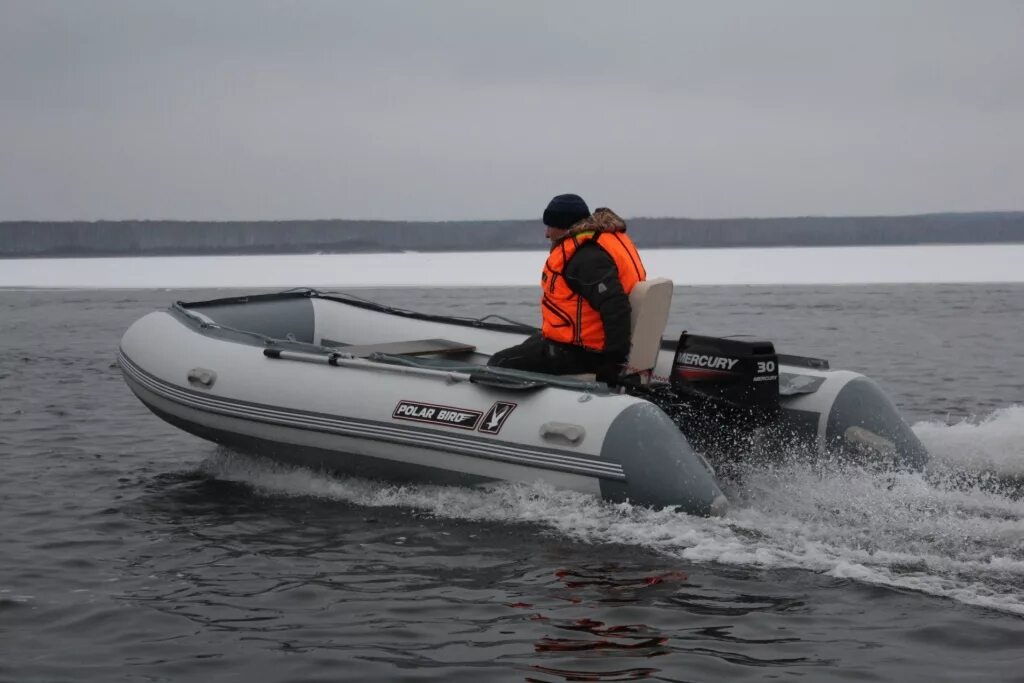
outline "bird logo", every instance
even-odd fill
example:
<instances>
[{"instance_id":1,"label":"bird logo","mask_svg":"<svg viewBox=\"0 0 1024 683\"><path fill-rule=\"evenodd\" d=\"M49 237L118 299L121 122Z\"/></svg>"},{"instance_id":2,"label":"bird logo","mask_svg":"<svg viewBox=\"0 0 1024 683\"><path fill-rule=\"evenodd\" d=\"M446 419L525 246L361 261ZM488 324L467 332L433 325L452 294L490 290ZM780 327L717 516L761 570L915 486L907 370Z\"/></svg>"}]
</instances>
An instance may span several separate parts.
<instances>
[{"instance_id":1,"label":"bird logo","mask_svg":"<svg viewBox=\"0 0 1024 683\"><path fill-rule=\"evenodd\" d=\"M482 432L492 434L497 434L501 429L504 423L516 407L516 403L496 401L487 412L478 429Z\"/></svg>"}]
</instances>

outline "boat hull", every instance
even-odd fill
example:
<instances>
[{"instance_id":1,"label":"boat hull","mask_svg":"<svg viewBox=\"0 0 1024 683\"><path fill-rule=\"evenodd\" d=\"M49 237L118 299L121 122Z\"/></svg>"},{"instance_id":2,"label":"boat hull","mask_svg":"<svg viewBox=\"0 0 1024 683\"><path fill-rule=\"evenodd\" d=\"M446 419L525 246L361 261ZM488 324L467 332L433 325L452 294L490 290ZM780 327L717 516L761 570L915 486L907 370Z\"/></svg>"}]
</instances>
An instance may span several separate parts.
<instances>
[{"instance_id":1,"label":"boat hull","mask_svg":"<svg viewBox=\"0 0 1024 683\"><path fill-rule=\"evenodd\" d=\"M699 423L716 413L703 411L681 420L674 406L656 401L652 392L620 393L590 379L541 375L485 366L489 355L522 341L533 329L518 323L463 319L396 310L349 297L330 296L309 290L175 305L137 320L122 337L118 360L130 389L159 417L199 437L236 449L299 465L385 480L470 485L499 481L540 482L609 499L706 515L720 513L728 506L715 475L694 443L710 457L717 457ZM920 469L928 455L879 386L859 373L829 369L826 361L779 355L779 414L767 450L795 450L811 454L855 453L858 458L887 467ZM668 390L675 354L672 342L663 342L652 377ZM750 440L726 441L725 458L738 457L731 445Z\"/></svg>"},{"instance_id":2,"label":"boat hull","mask_svg":"<svg viewBox=\"0 0 1024 683\"><path fill-rule=\"evenodd\" d=\"M273 360L256 347L203 334L179 318L159 311L136 322L123 337L119 361L129 387L158 417L195 435L238 450L304 466L381 479L467 485L498 481L537 482L616 500L660 507L673 506L695 514L714 514L723 511L726 501L711 473L664 413L648 402L629 396L550 387L524 393L478 384L455 372L386 366L370 361L354 361L347 367Z\"/></svg>"}]
</instances>

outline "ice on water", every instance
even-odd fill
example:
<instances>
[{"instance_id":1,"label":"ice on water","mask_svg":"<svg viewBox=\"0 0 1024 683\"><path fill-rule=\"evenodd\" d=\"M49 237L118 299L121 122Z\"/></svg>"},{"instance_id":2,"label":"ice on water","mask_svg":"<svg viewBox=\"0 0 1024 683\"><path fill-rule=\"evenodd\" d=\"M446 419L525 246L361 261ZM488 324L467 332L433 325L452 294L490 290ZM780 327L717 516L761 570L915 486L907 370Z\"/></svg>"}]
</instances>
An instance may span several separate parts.
<instances>
[{"instance_id":1,"label":"ice on water","mask_svg":"<svg viewBox=\"0 0 1024 683\"><path fill-rule=\"evenodd\" d=\"M284 288L301 286L330 287L431 286L536 286L545 249L540 244L537 251L521 252L289 255L0 260L0 287L107 288ZM688 285L952 283L1024 282L1024 244L952 245L811 248L649 249L643 252L648 272Z\"/></svg>"}]
</instances>

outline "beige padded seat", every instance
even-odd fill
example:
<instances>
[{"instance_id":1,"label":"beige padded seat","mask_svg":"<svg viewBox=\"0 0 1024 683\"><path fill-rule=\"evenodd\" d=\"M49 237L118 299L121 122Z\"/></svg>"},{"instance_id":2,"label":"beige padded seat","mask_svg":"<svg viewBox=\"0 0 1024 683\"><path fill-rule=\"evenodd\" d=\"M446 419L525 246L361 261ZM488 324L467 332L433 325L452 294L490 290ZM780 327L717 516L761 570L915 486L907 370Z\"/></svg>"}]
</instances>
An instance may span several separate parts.
<instances>
[{"instance_id":1,"label":"beige padded seat","mask_svg":"<svg viewBox=\"0 0 1024 683\"><path fill-rule=\"evenodd\" d=\"M632 373L639 372L648 374L641 376L644 382L649 381L649 371L655 367L660 349L662 337L667 324L674 287L672 280L658 277L648 279L635 285L629 296L631 308L631 347L627 362L628 371ZM583 380L592 380L596 377L591 374L572 375Z\"/></svg>"},{"instance_id":2,"label":"beige padded seat","mask_svg":"<svg viewBox=\"0 0 1024 683\"><path fill-rule=\"evenodd\" d=\"M660 349L661 341L667 324L674 287L672 280L658 277L646 280L635 285L629 296L631 307L631 348L627 363L633 371L649 371L655 367Z\"/></svg>"}]
</instances>

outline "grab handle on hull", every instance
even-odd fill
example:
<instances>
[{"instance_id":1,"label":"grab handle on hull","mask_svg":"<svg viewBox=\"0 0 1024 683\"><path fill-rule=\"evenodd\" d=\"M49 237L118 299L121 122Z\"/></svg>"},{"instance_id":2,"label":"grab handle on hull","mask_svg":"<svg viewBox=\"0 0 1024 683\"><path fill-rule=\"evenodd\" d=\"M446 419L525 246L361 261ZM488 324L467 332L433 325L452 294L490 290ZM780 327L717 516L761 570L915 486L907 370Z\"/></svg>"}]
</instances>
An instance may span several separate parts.
<instances>
[{"instance_id":1,"label":"grab handle on hull","mask_svg":"<svg viewBox=\"0 0 1024 683\"><path fill-rule=\"evenodd\" d=\"M552 421L542 424L540 428L540 435L545 439L560 443L567 443L573 445L577 445L582 442L585 437L586 432L584 427L576 424Z\"/></svg>"},{"instance_id":2,"label":"grab handle on hull","mask_svg":"<svg viewBox=\"0 0 1024 683\"><path fill-rule=\"evenodd\" d=\"M204 368L197 367L188 371L187 375L187 379L190 384L202 386L208 388L212 386L216 380L217 375L215 371Z\"/></svg>"}]
</instances>

